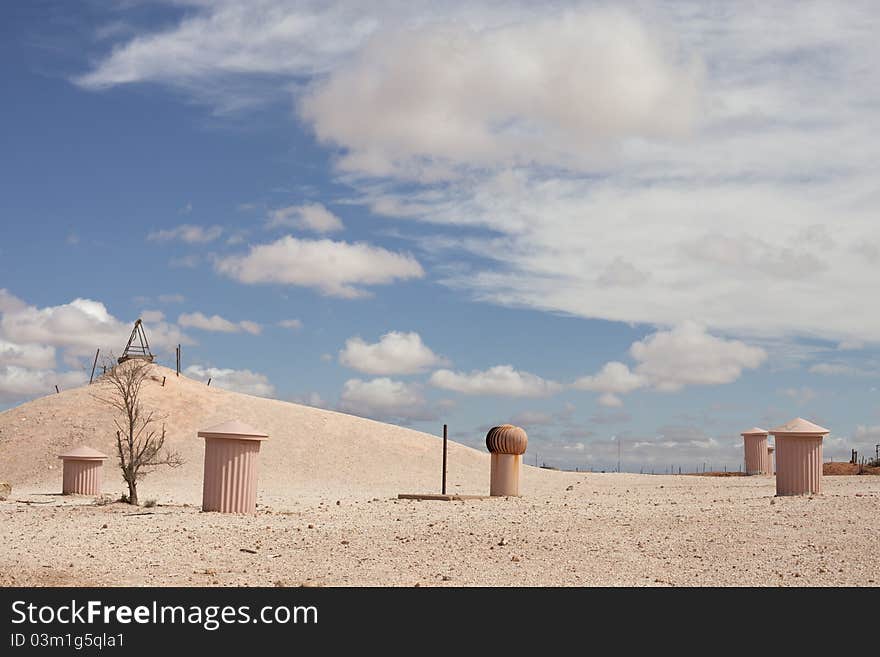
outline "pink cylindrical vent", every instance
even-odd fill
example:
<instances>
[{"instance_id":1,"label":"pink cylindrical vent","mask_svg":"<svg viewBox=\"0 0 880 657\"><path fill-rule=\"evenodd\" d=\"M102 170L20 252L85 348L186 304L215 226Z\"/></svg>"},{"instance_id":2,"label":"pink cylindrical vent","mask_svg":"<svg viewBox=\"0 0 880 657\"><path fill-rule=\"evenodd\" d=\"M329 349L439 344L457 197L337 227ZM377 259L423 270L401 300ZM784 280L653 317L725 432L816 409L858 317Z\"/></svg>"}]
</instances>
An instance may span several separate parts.
<instances>
[{"instance_id":1,"label":"pink cylindrical vent","mask_svg":"<svg viewBox=\"0 0 880 657\"><path fill-rule=\"evenodd\" d=\"M521 463L521 455L497 453L491 453L490 492L490 496L519 496L519 486Z\"/></svg>"},{"instance_id":2,"label":"pink cylindrical vent","mask_svg":"<svg viewBox=\"0 0 880 657\"><path fill-rule=\"evenodd\" d=\"M776 483L777 495L801 495L822 493L823 439L830 431L801 418L798 418L770 432L775 436L776 474Z\"/></svg>"},{"instance_id":3,"label":"pink cylindrical vent","mask_svg":"<svg viewBox=\"0 0 880 657\"><path fill-rule=\"evenodd\" d=\"M822 483L823 444L822 438L782 437L777 436L776 446L777 464L776 476L777 490L777 495L800 495L821 493Z\"/></svg>"},{"instance_id":4,"label":"pink cylindrical vent","mask_svg":"<svg viewBox=\"0 0 880 657\"><path fill-rule=\"evenodd\" d=\"M86 446L82 446L63 453L59 457L63 462L62 485L62 493L96 496L101 495L103 462L108 457L100 452Z\"/></svg>"},{"instance_id":5,"label":"pink cylindrical vent","mask_svg":"<svg viewBox=\"0 0 880 657\"><path fill-rule=\"evenodd\" d=\"M65 460L63 470L63 494L76 494L97 496L101 494L103 461L91 461Z\"/></svg>"},{"instance_id":6,"label":"pink cylindrical vent","mask_svg":"<svg viewBox=\"0 0 880 657\"><path fill-rule=\"evenodd\" d=\"M214 511L226 513L254 513L256 508L258 461L261 441L267 439L267 435L239 422L230 422L199 432L198 435L206 439L205 448L203 491L203 511Z\"/></svg>"},{"instance_id":7,"label":"pink cylindrical vent","mask_svg":"<svg viewBox=\"0 0 880 657\"><path fill-rule=\"evenodd\" d=\"M744 439L744 447L745 465L746 473L750 475L766 474L766 463L767 435L763 436L746 436Z\"/></svg>"}]
</instances>

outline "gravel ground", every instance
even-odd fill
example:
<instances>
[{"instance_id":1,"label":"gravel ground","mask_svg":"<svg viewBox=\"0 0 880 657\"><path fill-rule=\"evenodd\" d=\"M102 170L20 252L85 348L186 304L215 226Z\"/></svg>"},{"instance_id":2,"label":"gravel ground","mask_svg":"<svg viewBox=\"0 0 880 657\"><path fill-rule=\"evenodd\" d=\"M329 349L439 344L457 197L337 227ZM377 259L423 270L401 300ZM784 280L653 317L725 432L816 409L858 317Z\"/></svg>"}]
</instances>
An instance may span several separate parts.
<instances>
[{"instance_id":1,"label":"gravel ground","mask_svg":"<svg viewBox=\"0 0 880 657\"><path fill-rule=\"evenodd\" d=\"M826 477L822 496L776 498L772 477L715 478L618 474L551 473L530 479L527 496L454 502L396 500L388 497L296 498L261 506L254 517L201 513L197 506L169 505L136 509L120 504L98 506L89 498L17 493L0 507L0 585L71 585L368 586L728 586L876 586L880 548L880 477Z\"/></svg>"}]
</instances>

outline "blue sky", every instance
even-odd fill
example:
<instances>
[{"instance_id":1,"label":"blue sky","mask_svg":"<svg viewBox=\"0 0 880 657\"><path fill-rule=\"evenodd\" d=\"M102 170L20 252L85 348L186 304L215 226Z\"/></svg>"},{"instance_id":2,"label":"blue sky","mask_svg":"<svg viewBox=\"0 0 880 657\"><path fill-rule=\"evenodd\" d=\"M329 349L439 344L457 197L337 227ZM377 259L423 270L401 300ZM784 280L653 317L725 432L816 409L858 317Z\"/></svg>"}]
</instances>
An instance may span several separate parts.
<instances>
[{"instance_id":1,"label":"blue sky","mask_svg":"<svg viewBox=\"0 0 880 657\"><path fill-rule=\"evenodd\" d=\"M83 381L96 348L120 351L134 319L141 316L161 361L170 365L180 341L188 374L233 389L339 409L436 433L446 421L455 439L479 447L487 427L507 420L521 423L530 434L529 456L557 466L604 469L616 465L619 438L625 469L709 466L736 468L741 458L739 431L803 416L832 429L825 454L842 458L880 443L880 312L876 307L880 254L878 174L876 17L870 3L779 3L763 8L707 3L596 3L334 4L264 0L248 4L193 2L43 2L8 4L0 10L2 86L0 180L0 409Z\"/></svg>"}]
</instances>

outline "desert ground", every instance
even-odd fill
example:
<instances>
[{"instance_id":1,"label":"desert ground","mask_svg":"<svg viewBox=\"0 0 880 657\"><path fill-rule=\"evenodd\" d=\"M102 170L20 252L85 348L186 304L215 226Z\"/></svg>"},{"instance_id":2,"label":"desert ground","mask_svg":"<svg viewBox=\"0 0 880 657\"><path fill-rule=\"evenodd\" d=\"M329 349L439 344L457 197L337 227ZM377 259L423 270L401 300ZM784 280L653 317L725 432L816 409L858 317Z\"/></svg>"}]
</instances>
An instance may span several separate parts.
<instances>
[{"instance_id":1,"label":"desert ground","mask_svg":"<svg viewBox=\"0 0 880 657\"><path fill-rule=\"evenodd\" d=\"M63 391L0 413L0 480L13 483L12 495L0 505L0 585L361 586L875 586L880 543L880 478L864 476L824 477L824 495L776 498L773 477L710 477L560 472L524 467L521 497L450 501L396 500L397 493L439 492L440 439L419 432L324 410L219 390L157 366L144 400L165 414L170 444L187 460L181 468L153 471L140 486L141 501L155 499L158 505L148 508L59 494L61 474L57 453L83 443L113 455L109 411L95 399L98 385ZM200 512L203 443L196 431L234 417L270 433L262 448L257 514L248 516ZM450 442L449 491L485 495L488 488L489 454ZM117 498L124 488L112 459L104 466L106 499Z\"/></svg>"}]
</instances>

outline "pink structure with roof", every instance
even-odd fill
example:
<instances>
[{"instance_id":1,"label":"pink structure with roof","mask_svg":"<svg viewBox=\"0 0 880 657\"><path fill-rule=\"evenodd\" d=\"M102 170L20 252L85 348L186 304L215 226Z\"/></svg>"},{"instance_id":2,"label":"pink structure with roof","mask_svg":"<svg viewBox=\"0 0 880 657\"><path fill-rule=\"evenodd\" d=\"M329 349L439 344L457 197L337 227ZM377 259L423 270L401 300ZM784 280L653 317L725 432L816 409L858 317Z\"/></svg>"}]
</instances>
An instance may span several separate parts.
<instances>
[{"instance_id":1,"label":"pink structure with roof","mask_svg":"<svg viewBox=\"0 0 880 657\"><path fill-rule=\"evenodd\" d=\"M102 482L102 465L108 456L88 446L81 446L62 453L59 457L63 462L63 477L62 494L76 494L97 496L101 494Z\"/></svg>"},{"instance_id":2,"label":"pink structure with roof","mask_svg":"<svg viewBox=\"0 0 880 657\"><path fill-rule=\"evenodd\" d=\"M230 421L198 432L198 436L205 438L205 451L202 511L216 511L226 513L254 513L256 508L257 463L261 442L269 436L240 421Z\"/></svg>"},{"instance_id":3,"label":"pink structure with roof","mask_svg":"<svg viewBox=\"0 0 880 657\"><path fill-rule=\"evenodd\" d=\"M747 475L773 474L773 470L771 465L768 461L768 436L769 432L760 428L755 427L746 431L741 434L744 441L744 455L745 471Z\"/></svg>"},{"instance_id":4,"label":"pink structure with roof","mask_svg":"<svg viewBox=\"0 0 880 657\"><path fill-rule=\"evenodd\" d=\"M777 495L800 495L821 493L822 486L823 458L822 454L823 438L831 431L802 418L797 418L769 432L775 436L776 470L776 487Z\"/></svg>"}]
</instances>

